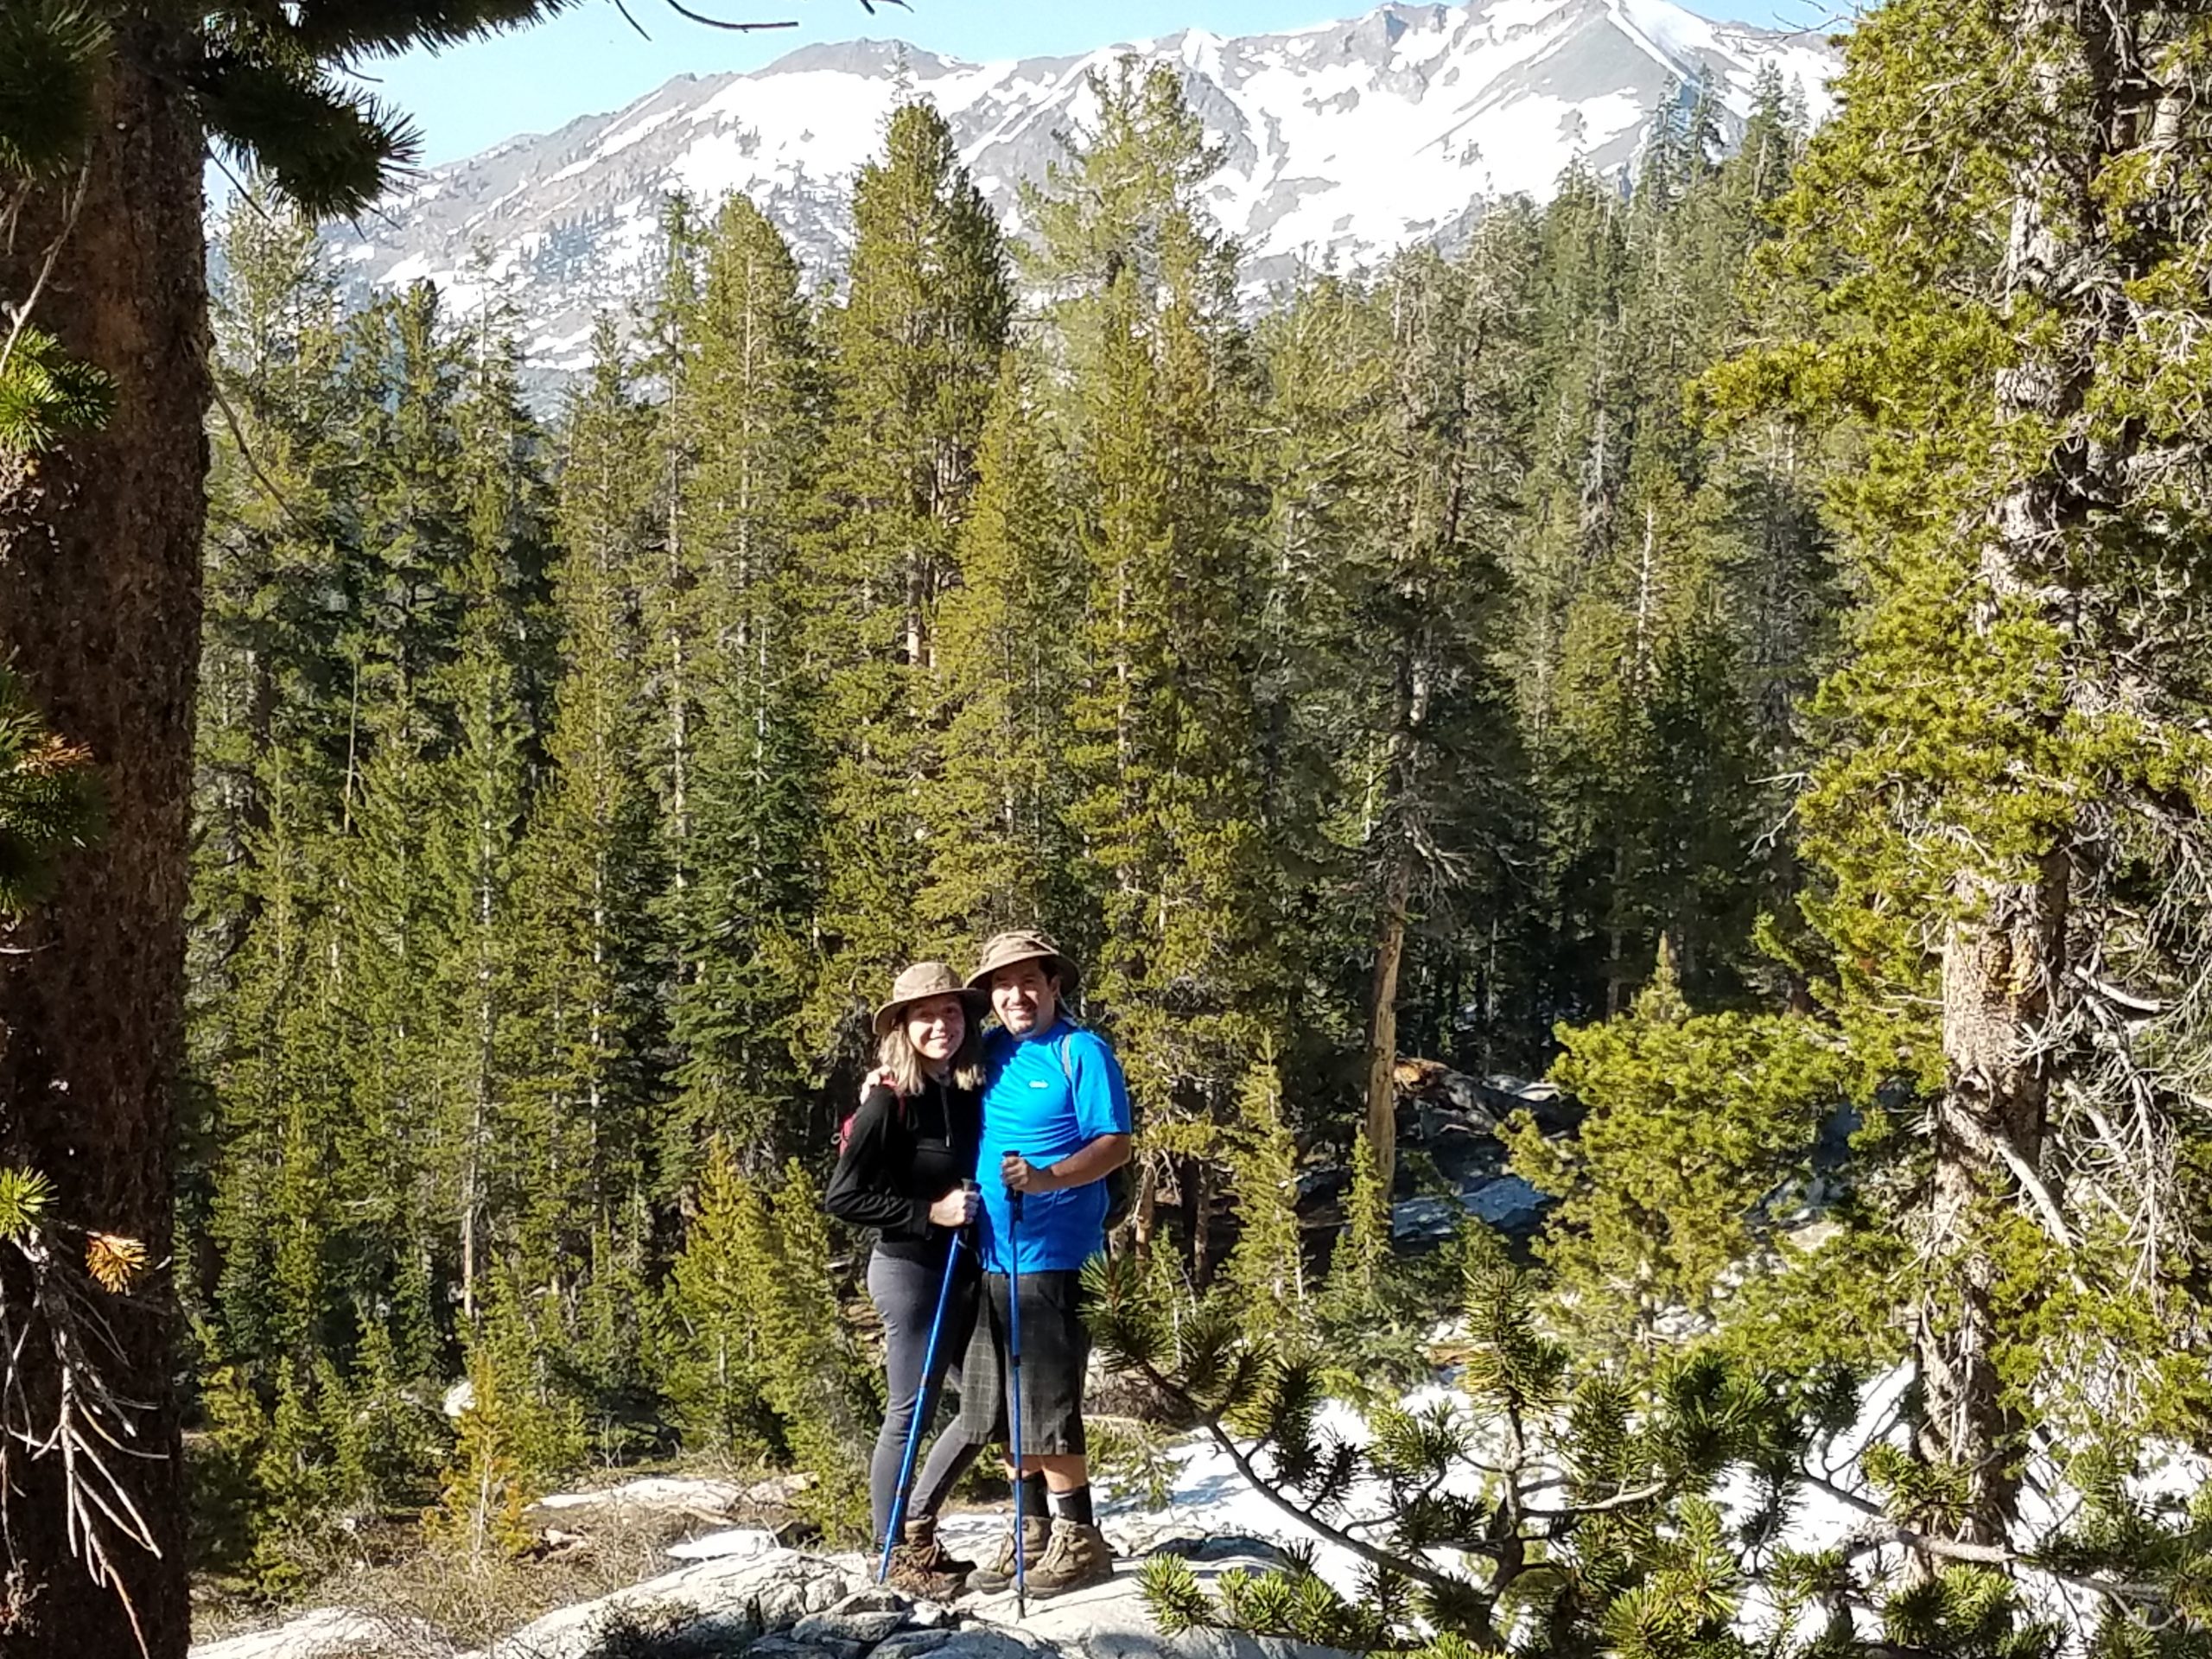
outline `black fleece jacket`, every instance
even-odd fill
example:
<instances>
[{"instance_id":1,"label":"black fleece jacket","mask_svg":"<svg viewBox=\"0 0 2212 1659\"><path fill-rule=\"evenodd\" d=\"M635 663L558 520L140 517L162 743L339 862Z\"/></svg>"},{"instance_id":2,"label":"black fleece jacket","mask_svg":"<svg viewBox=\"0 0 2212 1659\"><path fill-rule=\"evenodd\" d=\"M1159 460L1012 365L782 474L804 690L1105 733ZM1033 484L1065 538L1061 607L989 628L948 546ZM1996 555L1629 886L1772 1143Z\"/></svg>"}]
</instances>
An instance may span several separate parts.
<instances>
[{"instance_id":1,"label":"black fleece jacket","mask_svg":"<svg viewBox=\"0 0 2212 1659\"><path fill-rule=\"evenodd\" d=\"M931 1082L915 1096L903 1100L891 1089L879 1085L869 1089L850 1127L849 1141L824 1192L823 1207L840 1220L879 1230L879 1249L893 1255L935 1261L943 1255L944 1230L933 1227L926 1217L931 1204L975 1176L980 1139L980 1096L977 1091Z\"/></svg>"}]
</instances>

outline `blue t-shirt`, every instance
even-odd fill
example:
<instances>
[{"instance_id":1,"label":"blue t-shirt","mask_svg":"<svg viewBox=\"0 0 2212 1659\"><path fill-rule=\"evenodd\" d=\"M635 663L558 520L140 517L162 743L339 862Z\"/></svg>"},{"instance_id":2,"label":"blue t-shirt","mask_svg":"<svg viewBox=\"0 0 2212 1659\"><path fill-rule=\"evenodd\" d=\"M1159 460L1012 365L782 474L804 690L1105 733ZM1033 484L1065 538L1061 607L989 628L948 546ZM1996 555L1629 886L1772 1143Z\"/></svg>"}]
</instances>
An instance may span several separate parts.
<instances>
[{"instance_id":1,"label":"blue t-shirt","mask_svg":"<svg viewBox=\"0 0 2212 1659\"><path fill-rule=\"evenodd\" d=\"M1103 1249L1109 1194L1105 1181L1026 1197L1019 1233L1020 1263L1012 1262L1007 1248L1010 1209L999 1170L1005 1154L1017 1151L1039 1167L1048 1167L1103 1135L1132 1133L1132 1116L1122 1072L1110 1048L1102 1038L1062 1019L1043 1033L1021 1040L998 1028L988 1033L984 1048L986 1075L977 1177L983 1200L978 1234L984 1263L993 1273L1076 1270Z\"/></svg>"}]
</instances>

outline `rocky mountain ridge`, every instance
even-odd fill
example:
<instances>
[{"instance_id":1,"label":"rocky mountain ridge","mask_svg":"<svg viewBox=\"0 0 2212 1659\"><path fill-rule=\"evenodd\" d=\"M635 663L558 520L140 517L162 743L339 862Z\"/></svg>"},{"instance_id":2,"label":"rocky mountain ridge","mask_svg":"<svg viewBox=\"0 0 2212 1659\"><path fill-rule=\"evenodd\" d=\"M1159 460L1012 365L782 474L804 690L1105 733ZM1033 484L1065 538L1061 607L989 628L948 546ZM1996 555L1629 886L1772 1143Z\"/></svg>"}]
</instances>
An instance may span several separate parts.
<instances>
[{"instance_id":1,"label":"rocky mountain ridge","mask_svg":"<svg viewBox=\"0 0 2212 1659\"><path fill-rule=\"evenodd\" d=\"M432 278L465 310L496 288L520 308L532 365L558 371L581 365L594 315L634 298L652 258L663 196L679 188L706 202L744 191L783 228L814 280L835 282L850 236L847 198L852 176L879 143L887 111L904 96L928 97L949 120L966 163L1010 231L1021 230L1020 184L1038 179L1094 108L1089 79L1127 54L1174 66L1224 161L1210 189L1217 218L1245 246L1244 279L1257 290L1304 264L1345 268L1422 239L1450 245L1490 202L1521 192L1541 199L1573 160L1605 173L1626 170L1662 101L1705 83L1732 137L1768 64L1817 120L1839 58L1823 38L1704 21L1663 0L1472 0L1464 4L1387 4L1358 18L1272 35L1230 38L1196 30L1071 56L973 64L881 40L810 45L751 73L678 77L636 103L435 169L370 216L328 232L341 269L358 293Z\"/></svg>"}]
</instances>

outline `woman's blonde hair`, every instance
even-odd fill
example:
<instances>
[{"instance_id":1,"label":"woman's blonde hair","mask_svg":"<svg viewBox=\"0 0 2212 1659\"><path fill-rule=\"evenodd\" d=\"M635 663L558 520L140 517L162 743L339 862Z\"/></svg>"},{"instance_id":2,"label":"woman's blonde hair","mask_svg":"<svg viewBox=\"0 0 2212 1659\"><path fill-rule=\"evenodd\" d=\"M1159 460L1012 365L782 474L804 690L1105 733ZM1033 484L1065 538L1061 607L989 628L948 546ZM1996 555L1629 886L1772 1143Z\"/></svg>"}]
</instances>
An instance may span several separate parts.
<instances>
[{"instance_id":1,"label":"woman's blonde hair","mask_svg":"<svg viewBox=\"0 0 2212 1659\"><path fill-rule=\"evenodd\" d=\"M879 1042L879 1060L892 1073L900 1095L910 1097L918 1095L926 1084L923 1058L906 1033L907 1007L901 1007ZM949 1063L948 1074L953 1084L966 1090L980 1088L982 1079L981 1056L982 1021L970 998L959 997L963 1014L963 1037Z\"/></svg>"}]
</instances>

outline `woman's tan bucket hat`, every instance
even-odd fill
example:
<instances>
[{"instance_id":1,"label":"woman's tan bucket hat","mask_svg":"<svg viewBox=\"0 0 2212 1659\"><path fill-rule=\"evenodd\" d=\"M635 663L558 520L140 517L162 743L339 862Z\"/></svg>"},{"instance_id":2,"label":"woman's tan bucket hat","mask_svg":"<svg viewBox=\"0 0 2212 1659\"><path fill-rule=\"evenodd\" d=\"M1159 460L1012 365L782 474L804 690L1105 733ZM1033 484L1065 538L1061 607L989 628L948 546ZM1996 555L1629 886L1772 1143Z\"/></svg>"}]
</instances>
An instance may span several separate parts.
<instances>
[{"instance_id":1,"label":"woman's tan bucket hat","mask_svg":"<svg viewBox=\"0 0 2212 1659\"><path fill-rule=\"evenodd\" d=\"M1046 970L1058 976L1062 998L1071 996L1080 979L1080 969L1046 934L1033 930L1014 930L997 933L986 942L979 965L968 979L969 987L987 991L991 976L999 969L1024 961L1043 959L1053 964Z\"/></svg>"},{"instance_id":2,"label":"woman's tan bucket hat","mask_svg":"<svg viewBox=\"0 0 2212 1659\"><path fill-rule=\"evenodd\" d=\"M979 1021L988 1014L988 1000L965 983L950 964L932 960L909 964L895 979L888 997L874 1012L874 1028L878 1039L885 1035L906 1007L916 1002L946 995L959 996L971 1021Z\"/></svg>"}]
</instances>

